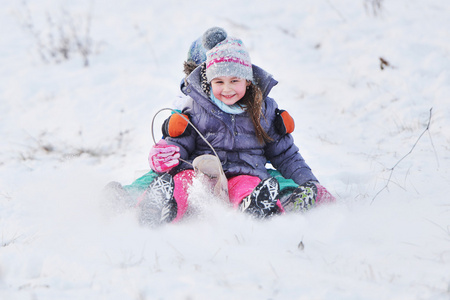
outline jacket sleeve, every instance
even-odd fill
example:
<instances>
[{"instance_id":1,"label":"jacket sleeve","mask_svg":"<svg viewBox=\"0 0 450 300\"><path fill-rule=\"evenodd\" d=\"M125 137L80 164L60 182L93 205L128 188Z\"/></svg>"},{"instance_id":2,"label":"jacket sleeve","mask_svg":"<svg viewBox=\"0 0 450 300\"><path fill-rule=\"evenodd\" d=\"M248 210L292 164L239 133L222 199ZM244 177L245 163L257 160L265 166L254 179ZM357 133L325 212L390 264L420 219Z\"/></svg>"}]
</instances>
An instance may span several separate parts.
<instances>
[{"instance_id":1,"label":"jacket sleeve","mask_svg":"<svg viewBox=\"0 0 450 300\"><path fill-rule=\"evenodd\" d=\"M293 138L290 134L286 134L279 139L267 145L266 150L266 156L274 167L285 177L293 180L300 185L308 181L318 181L312 172L310 167L306 163L304 159L301 155L297 146L293 143Z\"/></svg>"},{"instance_id":2,"label":"jacket sleeve","mask_svg":"<svg viewBox=\"0 0 450 300\"><path fill-rule=\"evenodd\" d=\"M273 121L275 118L275 112L277 106L274 100L268 98L266 105L266 119L272 120L268 132L272 139L274 140L266 145L265 150L266 157L277 170L286 178L294 180L298 184L300 185L308 181L318 181L305 161L299 152L299 148L295 145L294 140L291 134L286 134L280 135L275 128Z\"/></svg>"}]
</instances>

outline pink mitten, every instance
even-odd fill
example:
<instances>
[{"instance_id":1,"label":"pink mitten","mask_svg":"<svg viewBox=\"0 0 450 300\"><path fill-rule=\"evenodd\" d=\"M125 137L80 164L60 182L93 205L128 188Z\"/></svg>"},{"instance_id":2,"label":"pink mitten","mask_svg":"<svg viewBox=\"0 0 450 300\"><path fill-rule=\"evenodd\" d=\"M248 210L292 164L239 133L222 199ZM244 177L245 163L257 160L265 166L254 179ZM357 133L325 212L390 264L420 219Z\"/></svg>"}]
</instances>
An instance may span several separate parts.
<instances>
[{"instance_id":1,"label":"pink mitten","mask_svg":"<svg viewBox=\"0 0 450 300\"><path fill-rule=\"evenodd\" d=\"M173 145L169 145L166 141L162 139L156 144L151 148L149 156L149 163L152 170L156 172L166 172L179 164L179 159L180 155L179 151L180 151L179 147Z\"/></svg>"},{"instance_id":2,"label":"pink mitten","mask_svg":"<svg viewBox=\"0 0 450 300\"><path fill-rule=\"evenodd\" d=\"M315 184L317 188L317 195L316 202L317 204L326 203L331 203L336 201L335 197L323 186L317 183L315 183Z\"/></svg>"}]
</instances>

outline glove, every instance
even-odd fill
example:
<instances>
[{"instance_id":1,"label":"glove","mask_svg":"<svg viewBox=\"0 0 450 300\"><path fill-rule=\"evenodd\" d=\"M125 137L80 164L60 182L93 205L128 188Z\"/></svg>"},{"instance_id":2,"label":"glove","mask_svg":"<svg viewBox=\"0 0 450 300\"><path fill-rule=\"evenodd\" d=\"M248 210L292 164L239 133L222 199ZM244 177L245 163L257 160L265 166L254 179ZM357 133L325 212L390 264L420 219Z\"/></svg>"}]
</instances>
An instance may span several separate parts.
<instances>
[{"instance_id":1,"label":"glove","mask_svg":"<svg viewBox=\"0 0 450 300\"><path fill-rule=\"evenodd\" d=\"M336 202L336 198L323 186L318 183L315 183L315 184L317 188L317 198L316 200L317 204L325 203L329 203Z\"/></svg>"},{"instance_id":2,"label":"glove","mask_svg":"<svg viewBox=\"0 0 450 300\"><path fill-rule=\"evenodd\" d=\"M166 172L170 170L179 164L179 159L180 155L179 151L180 151L179 147L174 145L169 145L166 141L162 139L156 144L151 148L149 156L149 164L152 170L156 172Z\"/></svg>"}]
</instances>

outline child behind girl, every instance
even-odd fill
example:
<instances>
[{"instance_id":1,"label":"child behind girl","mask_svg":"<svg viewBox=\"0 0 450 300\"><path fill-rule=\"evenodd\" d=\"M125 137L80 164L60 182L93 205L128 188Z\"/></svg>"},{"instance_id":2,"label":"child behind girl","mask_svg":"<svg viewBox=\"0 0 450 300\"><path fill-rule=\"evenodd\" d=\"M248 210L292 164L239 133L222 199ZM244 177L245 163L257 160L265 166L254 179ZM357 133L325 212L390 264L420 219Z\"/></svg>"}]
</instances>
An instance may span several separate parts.
<instances>
[{"instance_id":1,"label":"child behind girl","mask_svg":"<svg viewBox=\"0 0 450 300\"><path fill-rule=\"evenodd\" d=\"M334 201L334 197L320 184L299 152L290 133L293 129L293 121L285 111L279 109L275 101L267 95L277 83L270 74L252 64L248 52L240 39L228 36L223 29L215 27L206 31L203 37L203 46L207 49L205 62L194 69L186 79L181 91L190 97L181 111L208 141L206 143L196 130L168 130L165 137L151 148L149 159L151 169L160 175L153 180L147 190L139 199L140 217L143 224L155 225L181 220L188 207L188 190L195 175L192 165L194 159L205 154L214 154L210 146L214 148L219 158L228 181L229 200L234 207L261 218L278 214L286 210L302 211L317 203ZM268 160L281 175L276 174L278 178L292 180L298 186L280 203L279 183L265 167Z\"/></svg>"}]
</instances>

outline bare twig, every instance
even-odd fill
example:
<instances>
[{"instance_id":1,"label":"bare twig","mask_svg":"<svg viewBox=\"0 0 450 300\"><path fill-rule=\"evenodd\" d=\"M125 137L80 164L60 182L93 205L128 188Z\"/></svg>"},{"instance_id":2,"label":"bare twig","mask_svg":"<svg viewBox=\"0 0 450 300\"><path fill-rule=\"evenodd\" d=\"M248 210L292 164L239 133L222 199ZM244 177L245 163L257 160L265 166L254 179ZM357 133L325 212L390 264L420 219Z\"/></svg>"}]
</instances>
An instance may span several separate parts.
<instances>
[{"instance_id":1,"label":"bare twig","mask_svg":"<svg viewBox=\"0 0 450 300\"><path fill-rule=\"evenodd\" d=\"M8 239L5 239L2 233L2 238L1 240L0 247L6 247L12 244L20 238L20 236L18 236L14 235L14 236Z\"/></svg>"},{"instance_id":2,"label":"bare twig","mask_svg":"<svg viewBox=\"0 0 450 300\"><path fill-rule=\"evenodd\" d=\"M429 136L432 147L435 155L437 165L438 169L440 167L439 160L436 150L436 149L433 142L432 137L430 132L428 131Z\"/></svg>"},{"instance_id":3,"label":"bare twig","mask_svg":"<svg viewBox=\"0 0 450 300\"><path fill-rule=\"evenodd\" d=\"M390 174L386 183L384 187L376 193L376 194L372 199L371 204L372 204L377 196L383 191L388 188L388 186L391 181L392 176L395 169L405 158L411 154L418 143L424 134L428 131L429 131L432 115L432 108L430 108L429 120L425 129L420 135L408 153L401 158L391 169L390 167Z\"/></svg>"},{"instance_id":4,"label":"bare twig","mask_svg":"<svg viewBox=\"0 0 450 300\"><path fill-rule=\"evenodd\" d=\"M380 15L383 9L383 5L382 4L384 0L365 0L364 7L365 5L366 12L369 14L373 14L376 18L376 16Z\"/></svg>"},{"instance_id":5,"label":"bare twig","mask_svg":"<svg viewBox=\"0 0 450 300\"><path fill-rule=\"evenodd\" d=\"M71 59L77 55L81 56L84 66L87 67L91 64L89 60L97 51L96 50L100 43L94 41L91 36L92 14L92 4L86 15L75 18L73 13L61 8L61 12L55 16L48 12L46 14L46 26L37 29L36 22L33 20L31 12L25 1L24 3L24 11L25 15L22 21L24 29L31 34L37 45L37 49L42 60L46 63L54 63L58 64Z\"/></svg>"},{"instance_id":6,"label":"bare twig","mask_svg":"<svg viewBox=\"0 0 450 300\"><path fill-rule=\"evenodd\" d=\"M326 0L326 1L331 8L335 11L342 20L343 22L347 22L346 18L343 15L329 0Z\"/></svg>"}]
</instances>

